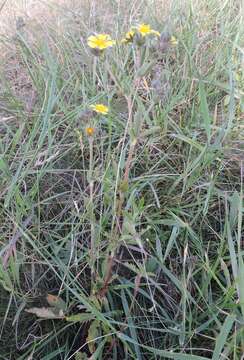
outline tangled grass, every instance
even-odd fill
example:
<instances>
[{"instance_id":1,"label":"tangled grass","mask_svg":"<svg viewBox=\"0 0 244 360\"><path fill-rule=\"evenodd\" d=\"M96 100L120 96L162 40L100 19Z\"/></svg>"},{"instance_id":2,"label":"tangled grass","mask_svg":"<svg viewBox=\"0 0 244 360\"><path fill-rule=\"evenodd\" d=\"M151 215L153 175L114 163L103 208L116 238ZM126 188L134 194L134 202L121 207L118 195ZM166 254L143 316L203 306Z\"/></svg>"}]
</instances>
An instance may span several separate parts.
<instances>
[{"instance_id":1,"label":"tangled grass","mask_svg":"<svg viewBox=\"0 0 244 360\"><path fill-rule=\"evenodd\" d=\"M15 30L1 36L2 57L1 62L0 119L1 145L0 220L0 331L1 359L67 359L161 359L196 360L243 359L244 345L243 183L243 146L244 134L243 101L244 92L243 57L243 6L241 1L172 1L126 1L120 2L51 3L44 5L55 13L55 17L18 17ZM110 35L116 42L94 54L87 44L88 37L100 33ZM143 37L138 30L140 24L155 32Z\"/></svg>"}]
</instances>

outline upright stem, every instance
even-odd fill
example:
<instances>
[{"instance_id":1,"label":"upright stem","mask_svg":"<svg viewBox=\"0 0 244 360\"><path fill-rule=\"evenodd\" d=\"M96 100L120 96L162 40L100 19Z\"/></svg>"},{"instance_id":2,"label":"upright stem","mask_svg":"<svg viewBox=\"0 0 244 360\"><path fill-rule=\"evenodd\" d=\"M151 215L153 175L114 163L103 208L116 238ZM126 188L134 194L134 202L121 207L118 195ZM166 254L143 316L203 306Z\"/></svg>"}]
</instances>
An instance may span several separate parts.
<instances>
[{"instance_id":1,"label":"upright stem","mask_svg":"<svg viewBox=\"0 0 244 360\"><path fill-rule=\"evenodd\" d=\"M112 226L112 239L114 242L114 247L108 255L107 261L108 261L107 265L107 269L104 281L104 284L102 288L99 292L99 295L102 299L107 294L109 284L112 278L113 272L112 270L118 247L117 241L119 238L123 224L123 209L125 200L125 196L124 192L121 188L118 194L120 198L115 197L114 205L115 209L115 215L113 219ZM136 139L131 142L125 166L122 182L127 186L129 178L129 174L135 150L136 144ZM130 96L126 97L127 101L128 111L128 118L123 140L122 148L124 147L126 136L128 132L132 125L133 118L132 114L133 102ZM119 175L119 168L118 170L116 182L118 185ZM116 196L117 194L117 185L116 186ZM122 154L119 159L121 161Z\"/></svg>"},{"instance_id":2,"label":"upright stem","mask_svg":"<svg viewBox=\"0 0 244 360\"><path fill-rule=\"evenodd\" d=\"M93 77L93 86L95 89L96 85L96 77L97 73L96 75L97 67L97 58L95 55L93 58L93 75L92 73Z\"/></svg>"},{"instance_id":3,"label":"upright stem","mask_svg":"<svg viewBox=\"0 0 244 360\"><path fill-rule=\"evenodd\" d=\"M124 200L124 195L120 190L119 196L119 200L117 197L117 192L119 185L119 180L120 174L119 165L118 168L116 180L116 185L114 199L114 211L115 213L113 219L112 225L112 229L113 237L116 238L118 234L117 230L119 229L119 222L120 216L122 212L122 207ZM131 128L132 120L132 115L133 102L131 98L131 96L126 96L128 111L128 118L121 146L122 150L120 155L119 164L121 164L123 153L123 149L126 141L126 137L130 128ZM123 180L127 180L128 172L128 170L124 170L127 174L123 179ZM116 220L117 222L115 231L114 232L114 227ZM128 165L128 161L127 159L127 163ZM124 175L125 176L125 172Z\"/></svg>"},{"instance_id":4,"label":"upright stem","mask_svg":"<svg viewBox=\"0 0 244 360\"><path fill-rule=\"evenodd\" d=\"M90 248L91 252L91 269L92 273L94 273L95 259L95 234L94 213L94 205L93 190L94 186L93 175L93 137L89 137L89 173L88 173L89 191L90 198L89 205L89 214L90 218L91 234Z\"/></svg>"}]
</instances>

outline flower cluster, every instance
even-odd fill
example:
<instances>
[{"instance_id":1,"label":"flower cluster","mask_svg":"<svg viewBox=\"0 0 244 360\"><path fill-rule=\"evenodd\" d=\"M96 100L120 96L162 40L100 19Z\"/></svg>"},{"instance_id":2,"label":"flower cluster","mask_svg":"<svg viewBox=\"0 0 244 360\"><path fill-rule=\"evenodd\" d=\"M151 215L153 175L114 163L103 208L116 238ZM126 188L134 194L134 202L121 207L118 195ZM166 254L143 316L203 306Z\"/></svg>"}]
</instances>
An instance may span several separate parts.
<instances>
[{"instance_id":1,"label":"flower cluster","mask_svg":"<svg viewBox=\"0 0 244 360\"><path fill-rule=\"evenodd\" d=\"M133 27L125 34L124 38L122 38L121 43L132 43L135 37L137 37L137 44L143 43L146 37L150 35L160 37L160 32L157 31L151 28L152 27L148 24L143 23ZM104 50L113 46L116 44L116 41L112 39L110 35L101 33L101 34L92 35L88 37L87 42L88 46L91 48L92 52L96 55L101 55L104 51ZM175 46L178 43L176 38L173 35L170 40L171 45Z\"/></svg>"},{"instance_id":2,"label":"flower cluster","mask_svg":"<svg viewBox=\"0 0 244 360\"><path fill-rule=\"evenodd\" d=\"M141 24L139 25L131 28L125 35L121 42L124 43L128 43L133 42L134 38L136 35L141 37L143 38L149 35L153 35L160 36L160 33L157 31L152 29L150 25L146 24Z\"/></svg>"},{"instance_id":3,"label":"flower cluster","mask_svg":"<svg viewBox=\"0 0 244 360\"><path fill-rule=\"evenodd\" d=\"M125 34L120 43L125 44L133 43L134 42L139 46L144 45L146 37L151 36L155 36L161 39L162 35L156 30L152 29L149 24L142 23L136 26L134 26ZM90 35L87 40L87 44L91 50L94 55L99 56L104 53L105 50L114 46L117 42L111 38L108 34L101 33L99 34ZM105 104L98 103L99 104L94 104L90 106L93 116L95 114L108 115L109 109ZM88 137L92 137L95 133L95 129L92 125L85 128L85 132ZM173 35L166 40L173 46L177 46L178 42L177 40Z\"/></svg>"},{"instance_id":4,"label":"flower cluster","mask_svg":"<svg viewBox=\"0 0 244 360\"><path fill-rule=\"evenodd\" d=\"M87 110L83 113L86 113L86 117L85 118L90 124L86 127L84 131L88 138L90 138L94 137L95 133L94 120L95 122L95 115L107 115L109 111L109 107L101 103L97 103L97 104L90 105L90 110ZM80 139L80 134L78 134L79 136Z\"/></svg>"}]
</instances>

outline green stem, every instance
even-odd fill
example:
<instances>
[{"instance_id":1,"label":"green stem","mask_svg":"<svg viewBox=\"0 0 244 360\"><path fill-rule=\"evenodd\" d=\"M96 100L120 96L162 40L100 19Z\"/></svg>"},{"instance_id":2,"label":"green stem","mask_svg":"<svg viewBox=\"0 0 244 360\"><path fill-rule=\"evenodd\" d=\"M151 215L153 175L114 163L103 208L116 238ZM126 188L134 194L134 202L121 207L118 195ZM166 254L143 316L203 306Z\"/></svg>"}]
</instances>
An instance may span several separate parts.
<instances>
[{"instance_id":1,"label":"green stem","mask_svg":"<svg viewBox=\"0 0 244 360\"><path fill-rule=\"evenodd\" d=\"M97 67L97 58L95 55L93 58L93 87L96 88L96 77L97 73L96 75Z\"/></svg>"},{"instance_id":2,"label":"green stem","mask_svg":"<svg viewBox=\"0 0 244 360\"><path fill-rule=\"evenodd\" d=\"M91 230L91 240L90 244L91 258L91 271L93 275L94 273L95 259L95 234L94 213L94 205L93 190L94 186L93 175L93 139L91 136L89 139L89 171L88 175L89 189L90 198L89 205L89 211Z\"/></svg>"}]
</instances>

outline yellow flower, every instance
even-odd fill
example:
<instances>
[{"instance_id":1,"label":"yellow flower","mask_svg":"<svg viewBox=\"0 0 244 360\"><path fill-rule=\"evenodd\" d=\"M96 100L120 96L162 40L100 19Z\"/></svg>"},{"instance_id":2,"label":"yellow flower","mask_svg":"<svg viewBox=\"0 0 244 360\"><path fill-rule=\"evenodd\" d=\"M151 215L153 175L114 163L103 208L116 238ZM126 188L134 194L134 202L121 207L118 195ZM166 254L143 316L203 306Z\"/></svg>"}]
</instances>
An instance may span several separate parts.
<instances>
[{"instance_id":1,"label":"yellow flower","mask_svg":"<svg viewBox=\"0 0 244 360\"><path fill-rule=\"evenodd\" d=\"M107 106L103 104L94 104L96 105L92 105L90 106L92 110L93 110L98 113L105 115L107 114L109 110Z\"/></svg>"},{"instance_id":2,"label":"yellow flower","mask_svg":"<svg viewBox=\"0 0 244 360\"><path fill-rule=\"evenodd\" d=\"M132 30L128 31L125 35L125 39L124 37L121 41L123 43L127 43L132 42L135 34L135 31L131 29Z\"/></svg>"},{"instance_id":3,"label":"yellow flower","mask_svg":"<svg viewBox=\"0 0 244 360\"><path fill-rule=\"evenodd\" d=\"M178 43L178 41L175 36L171 36L170 41L170 42L172 46L176 46Z\"/></svg>"},{"instance_id":4,"label":"yellow flower","mask_svg":"<svg viewBox=\"0 0 244 360\"><path fill-rule=\"evenodd\" d=\"M87 136L93 136L95 131L95 128L93 127L87 127L85 130Z\"/></svg>"},{"instance_id":5,"label":"yellow flower","mask_svg":"<svg viewBox=\"0 0 244 360\"><path fill-rule=\"evenodd\" d=\"M103 50L109 47L111 47L116 43L115 41L111 39L110 35L106 34L99 34L95 35L92 35L88 37L87 42L88 46L93 49Z\"/></svg>"},{"instance_id":6,"label":"yellow flower","mask_svg":"<svg viewBox=\"0 0 244 360\"><path fill-rule=\"evenodd\" d=\"M144 37L144 36L152 34L155 35L160 36L160 33L159 32L152 29L151 30L151 26L147 24L140 24L137 28L138 32Z\"/></svg>"}]
</instances>

